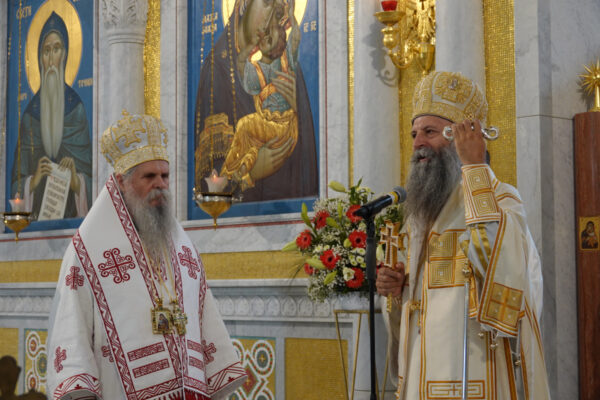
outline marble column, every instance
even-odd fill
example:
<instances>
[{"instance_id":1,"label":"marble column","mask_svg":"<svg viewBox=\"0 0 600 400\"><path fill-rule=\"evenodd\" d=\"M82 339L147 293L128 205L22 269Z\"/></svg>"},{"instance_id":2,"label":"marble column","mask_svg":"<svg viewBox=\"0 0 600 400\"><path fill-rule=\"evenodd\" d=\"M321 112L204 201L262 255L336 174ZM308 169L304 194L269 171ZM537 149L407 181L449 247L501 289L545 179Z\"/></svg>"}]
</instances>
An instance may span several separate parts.
<instances>
[{"instance_id":1,"label":"marble column","mask_svg":"<svg viewBox=\"0 0 600 400\"><path fill-rule=\"evenodd\" d=\"M400 132L398 113L399 108L398 71L391 61L383 44L381 29L384 27L373 14L381 10L380 2L353 0L354 12L349 14L354 17L354 36L350 35L353 46L354 61L348 68L348 77L353 76L353 100L349 103L353 106L349 115L353 117L353 161L352 170L355 184L362 177L362 184L369 187L376 193L388 192L394 187L400 185L400 134L409 134L409 132ZM353 349L360 336L357 354L358 359L353 398L357 400L365 400L370 398L371 388L370 351L368 318L364 317L359 332L354 334ZM379 392L383 383L387 344L387 333L380 314L375 316L375 351L378 386ZM393 399L396 382L387 377L385 399ZM368 310L368 301L364 307ZM356 328L357 318L353 324Z\"/></svg>"},{"instance_id":2,"label":"marble column","mask_svg":"<svg viewBox=\"0 0 600 400\"><path fill-rule=\"evenodd\" d=\"M436 56L435 63L437 71L448 71L459 72L473 80L485 91L485 63L483 15L483 5L482 1L464 0L456 0L452 1L436 1Z\"/></svg>"},{"instance_id":3,"label":"marble column","mask_svg":"<svg viewBox=\"0 0 600 400\"><path fill-rule=\"evenodd\" d=\"M353 104L354 130L353 172L355 183L362 177L364 185L370 187L375 193L388 192L395 186L400 185L400 150L398 108L399 110L397 82L398 72L387 55L382 43L381 30L383 26L373 15L382 9L378 1L355 1L354 59L354 63L349 68L354 74L354 100Z\"/></svg>"},{"instance_id":4,"label":"marble column","mask_svg":"<svg viewBox=\"0 0 600 400\"><path fill-rule=\"evenodd\" d=\"M98 90L100 102L98 106L98 131L97 138L101 137L103 131L122 116L122 110L126 109L131 114L144 114L144 66L143 53L147 16L148 5L146 0L101 0L101 25L99 35L99 63L101 71L97 81L99 86ZM98 151L98 180L100 188L112 170L106 163L104 158Z\"/></svg>"},{"instance_id":5,"label":"marble column","mask_svg":"<svg viewBox=\"0 0 600 400\"><path fill-rule=\"evenodd\" d=\"M121 117L122 109L127 109L131 114L144 112L144 85L143 52L147 15L147 2L142 0L133 1L121 0L102 0L102 16L105 29L104 38L108 44L109 71L106 83L109 92L105 94L106 108L110 122L116 120Z\"/></svg>"}]
</instances>

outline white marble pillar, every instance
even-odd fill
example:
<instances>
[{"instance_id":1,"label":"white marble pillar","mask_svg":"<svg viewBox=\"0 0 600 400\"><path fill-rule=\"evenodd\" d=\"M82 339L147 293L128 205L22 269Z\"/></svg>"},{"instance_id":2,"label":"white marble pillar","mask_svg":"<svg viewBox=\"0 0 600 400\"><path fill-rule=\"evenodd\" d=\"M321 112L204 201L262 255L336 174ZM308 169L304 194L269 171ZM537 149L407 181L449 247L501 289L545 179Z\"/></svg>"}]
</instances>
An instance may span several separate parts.
<instances>
[{"instance_id":1,"label":"white marble pillar","mask_svg":"<svg viewBox=\"0 0 600 400\"><path fill-rule=\"evenodd\" d=\"M100 4L101 8L101 23L99 27L98 58L99 72L96 80L99 102L97 106L98 131L96 136L98 140L106 128L117 120L121 118L123 109L127 109L131 114L144 112L144 79L143 52L147 15L147 0L102 0ZM98 155L97 182L99 192L112 170L99 150L98 144Z\"/></svg>"},{"instance_id":2,"label":"white marble pillar","mask_svg":"<svg viewBox=\"0 0 600 400\"><path fill-rule=\"evenodd\" d=\"M104 26L104 39L108 44L108 59L109 67L108 76L104 83L108 89L105 93L106 110L109 121L114 121L120 118L123 108L127 109L131 114L144 112L144 85L143 52L148 6L146 0L102 0L102 14Z\"/></svg>"},{"instance_id":3,"label":"white marble pillar","mask_svg":"<svg viewBox=\"0 0 600 400\"><path fill-rule=\"evenodd\" d=\"M354 73L354 100L353 104L354 130L353 173L355 182L362 177L364 185L370 187L375 193L388 192L395 186L400 185L400 151L398 105L397 71L387 55L382 43L381 30L384 26L373 15L382 9L378 1L355 1L354 14L354 64L350 66Z\"/></svg>"},{"instance_id":4,"label":"white marble pillar","mask_svg":"<svg viewBox=\"0 0 600 400\"><path fill-rule=\"evenodd\" d=\"M381 10L380 2L354 0L354 35L353 39L354 51L354 61L347 71L353 72L354 82L352 109L350 113L354 122L353 162L352 169L355 184L362 177L362 184L369 187L376 193L388 192L394 187L400 184L400 134L410 134L406 132L399 132L399 120L398 71L387 55L387 49L383 46L381 29L384 27L373 14ZM371 385L370 376L370 353L368 323L368 318L364 317L361 326L355 386L353 398L357 400L365 400L370 398ZM382 385L386 358L387 336L385 327L379 314L375 320L376 363L379 387ZM388 377L386 399L392 399L395 385Z\"/></svg>"},{"instance_id":5,"label":"white marble pillar","mask_svg":"<svg viewBox=\"0 0 600 400\"><path fill-rule=\"evenodd\" d=\"M436 1L436 55L435 60L436 70L459 72L476 82L485 91L485 62L483 16L483 6L482 1L474 0L454 0L452 1Z\"/></svg>"},{"instance_id":6,"label":"white marble pillar","mask_svg":"<svg viewBox=\"0 0 600 400\"><path fill-rule=\"evenodd\" d=\"M168 132L168 148L171 174L170 185L175 201L177 218L184 221L187 217L188 201L192 201L188 196L187 178L188 170L188 154L187 103L188 99L187 94L187 44L187 1L177 1L174 7L170 1L161 3L161 36L160 61L161 65L160 84L160 109L161 119ZM194 96L190 101L196 101Z\"/></svg>"}]
</instances>

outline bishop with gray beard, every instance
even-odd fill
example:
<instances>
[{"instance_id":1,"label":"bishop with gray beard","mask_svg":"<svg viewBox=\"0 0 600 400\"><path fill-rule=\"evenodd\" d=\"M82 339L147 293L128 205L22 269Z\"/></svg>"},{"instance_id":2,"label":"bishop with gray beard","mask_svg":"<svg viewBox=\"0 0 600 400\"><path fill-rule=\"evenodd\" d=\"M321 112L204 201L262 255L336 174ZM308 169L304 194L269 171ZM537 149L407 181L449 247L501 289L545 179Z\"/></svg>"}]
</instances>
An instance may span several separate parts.
<instances>
[{"instance_id":1,"label":"bishop with gray beard","mask_svg":"<svg viewBox=\"0 0 600 400\"><path fill-rule=\"evenodd\" d=\"M175 222L172 212L172 198L169 190L165 188L153 188L146 194L136 192L135 187L132 183L132 178L139 166L136 166L127 171L123 176L123 196L129 212L131 216L145 248L152 258L156 260L161 258L171 239L171 234L175 226Z\"/></svg>"},{"instance_id":2,"label":"bishop with gray beard","mask_svg":"<svg viewBox=\"0 0 600 400\"><path fill-rule=\"evenodd\" d=\"M418 221L426 225L432 224L439 214L451 193L459 182L461 177L461 164L454 146L441 148L438 152L426 147L416 149L411 159L411 171L407 183L407 199L405 205L406 216L412 216Z\"/></svg>"},{"instance_id":3,"label":"bishop with gray beard","mask_svg":"<svg viewBox=\"0 0 600 400\"><path fill-rule=\"evenodd\" d=\"M27 106L22 116L20 124L20 140L11 175L11 184L12 198L19 194L35 217L39 214L47 178L51 171L52 162L71 171L71 178L64 218L81 217L85 215L91 205L92 150L89 126L84 105L78 94L65 81L65 71L69 56L69 41L67 28L61 17L53 12L43 26L38 45L38 61L41 82L40 87Z\"/></svg>"}]
</instances>

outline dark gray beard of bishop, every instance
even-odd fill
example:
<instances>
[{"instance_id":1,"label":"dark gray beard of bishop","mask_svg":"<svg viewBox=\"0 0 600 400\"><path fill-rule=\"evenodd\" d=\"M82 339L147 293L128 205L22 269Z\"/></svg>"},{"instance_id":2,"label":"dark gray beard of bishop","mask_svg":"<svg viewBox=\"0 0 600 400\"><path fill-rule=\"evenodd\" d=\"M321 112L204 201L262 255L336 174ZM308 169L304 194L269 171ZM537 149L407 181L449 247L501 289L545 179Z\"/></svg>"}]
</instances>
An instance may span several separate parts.
<instances>
[{"instance_id":1,"label":"dark gray beard of bishop","mask_svg":"<svg viewBox=\"0 0 600 400\"><path fill-rule=\"evenodd\" d=\"M169 191L165 189L153 189L147 194L145 198L139 197L131 188L127 188L124 193L125 202L142 241L146 249L153 258L160 258L162 251L167 245L174 227L174 219L172 215L172 199ZM164 196L164 203L158 206L151 205L150 202L160 196Z\"/></svg>"},{"instance_id":2,"label":"dark gray beard of bishop","mask_svg":"<svg viewBox=\"0 0 600 400\"><path fill-rule=\"evenodd\" d=\"M405 212L407 216L412 216L419 222L428 225L433 223L441 211L448 198L461 179L461 163L453 145L442 148L437 154L432 148L421 148L415 151L411 159L411 170L406 187L407 191L407 199L405 203ZM429 162L418 162L423 157L429 157Z\"/></svg>"}]
</instances>

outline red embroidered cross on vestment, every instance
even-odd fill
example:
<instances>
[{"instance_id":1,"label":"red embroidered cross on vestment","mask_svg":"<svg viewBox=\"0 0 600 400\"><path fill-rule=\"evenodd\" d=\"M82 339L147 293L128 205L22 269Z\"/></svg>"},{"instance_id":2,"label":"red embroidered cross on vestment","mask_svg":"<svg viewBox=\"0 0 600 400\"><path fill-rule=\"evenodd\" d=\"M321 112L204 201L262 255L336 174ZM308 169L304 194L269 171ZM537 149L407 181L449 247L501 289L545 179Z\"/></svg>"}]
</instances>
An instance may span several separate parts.
<instances>
[{"instance_id":1,"label":"red embroidered cross on vestment","mask_svg":"<svg viewBox=\"0 0 600 400\"><path fill-rule=\"evenodd\" d=\"M209 343L211 344L207 345L205 340L202 340L202 347L205 360L206 364L210 363L211 362L215 360L212 356L213 353L216 353L216 349L214 343Z\"/></svg>"},{"instance_id":2,"label":"red embroidered cross on vestment","mask_svg":"<svg viewBox=\"0 0 600 400\"><path fill-rule=\"evenodd\" d=\"M178 253L179 261L182 265L188 268L188 274L191 278L196 279L197 277L196 271L201 271L196 260L193 256L191 250L186 246L182 246L183 253Z\"/></svg>"},{"instance_id":3,"label":"red embroidered cross on vestment","mask_svg":"<svg viewBox=\"0 0 600 400\"><path fill-rule=\"evenodd\" d=\"M106 258L107 262L98 264L98 268L102 277L108 277L109 274L114 276L113 280L116 285L124 281L128 281L130 279L130 275L126 271L129 269L134 269L135 265L131 256L129 255L122 257L118 248L114 248L109 250L104 251L103 256Z\"/></svg>"},{"instance_id":4,"label":"red embroidered cross on vestment","mask_svg":"<svg viewBox=\"0 0 600 400\"><path fill-rule=\"evenodd\" d=\"M104 345L106 346L101 346L102 354L102 356L108 358L109 363L114 361L112 354L108 345Z\"/></svg>"},{"instance_id":5,"label":"red embroidered cross on vestment","mask_svg":"<svg viewBox=\"0 0 600 400\"><path fill-rule=\"evenodd\" d=\"M79 286L83 286L84 280L83 275L79 275L80 268L75 266L70 267L71 274L67 275L65 279L66 283L66 285L72 289L73 290L77 290L78 285Z\"/></svg>"},{"instance_id":6,"label":"red embroidered cross on vestment","mask_svg":"<svg viewBox=\"0 0 600 400\"><path fill-rule=\"evenodd\" d=\"M58 346L55 351L55 355L54 366L57 373L61 371L63 369L62 362L62 361L66 360L67 356L66 355L66 350L60 348L62 347Z\"/></svg>"}]
</instances>

